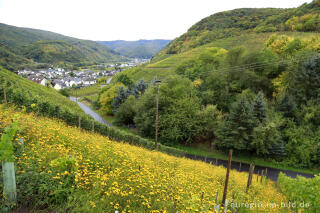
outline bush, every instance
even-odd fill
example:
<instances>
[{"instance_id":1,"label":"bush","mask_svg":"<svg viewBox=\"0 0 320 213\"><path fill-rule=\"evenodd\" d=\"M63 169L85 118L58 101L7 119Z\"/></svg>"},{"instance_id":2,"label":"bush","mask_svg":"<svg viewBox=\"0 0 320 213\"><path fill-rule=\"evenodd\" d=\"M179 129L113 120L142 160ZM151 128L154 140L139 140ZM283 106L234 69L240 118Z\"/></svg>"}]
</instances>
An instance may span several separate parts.
<instances>
[{"instance_id":1,"label":"bush","mask_svg":"<svg viewBox=\"0 0 320 213\"><path fill-rule=\"evenodd\" d=\"M134 117L136 114L135 103L136 105L136 98L132 95L122 104L121 104L115 114L115 123L127 125L134 124Z\"/></svg>"},{"instance_id":2,"label":"bush","mask_svg":"<svg viewBox=\"0 0 320 213\"><path fill-rule=\"evenodd\" d=\"M66 97L69 97L70 95L68 90L66 89L63 89L59 90L59 93Z\"/></svg>"},{"instance_id":3,"label":"bush","mask_svg":"<svg viewBox=\"0 0 320 213\"><path fill-rule=\"evenodd\" d=\"M320 203L320 176L316 176L313 178L308 179L303 177L298 176L298 178L294 179L291 178L286 176L282 173L281 172L278 179L278 183L281 190L288 198L292 203L296 202L297 204L297 209L308 212L318 212L319 207ZM308 203L310 207L308 208L303 208L299 206L303 203L306 204Z\"/></svg>"}]
</instances>

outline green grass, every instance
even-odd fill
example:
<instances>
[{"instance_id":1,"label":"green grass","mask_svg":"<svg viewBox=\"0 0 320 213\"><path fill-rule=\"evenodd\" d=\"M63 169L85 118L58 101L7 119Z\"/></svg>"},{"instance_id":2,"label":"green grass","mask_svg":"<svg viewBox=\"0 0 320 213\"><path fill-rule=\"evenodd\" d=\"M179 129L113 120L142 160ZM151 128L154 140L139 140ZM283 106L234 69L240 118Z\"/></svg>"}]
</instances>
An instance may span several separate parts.
<instances>
[{"instance_id":1,"label":"green grass","mask_svg":"<svg viewBox=\"0 0 320 213\"><path fill-rule=\"evenodd\" d=\"M99 93L103 84L102 83L98 83L91 86L85 87L83 87L79 89L73 89L75 88L69 89L69 93L71 96L78 97L82 97L95 95Z\"/></svg>"}]
</instances>

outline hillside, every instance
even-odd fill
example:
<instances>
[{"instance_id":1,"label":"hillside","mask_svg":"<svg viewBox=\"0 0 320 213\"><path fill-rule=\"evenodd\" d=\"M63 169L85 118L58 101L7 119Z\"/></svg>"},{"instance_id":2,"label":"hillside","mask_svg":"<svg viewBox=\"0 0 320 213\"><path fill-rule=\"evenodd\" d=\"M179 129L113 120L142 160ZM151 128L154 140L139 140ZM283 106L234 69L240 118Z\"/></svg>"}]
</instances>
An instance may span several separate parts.
<instances>
[{"instance_id":1,"label":"hillside","mask_svg":"<svg viewBox=\"0 0 320 213\"><path fill-rule=\"evenodd\" d=\"M309 32L319 32L320 28L319 20L320 0L316 0L311 3L302 5L301 7L289 9L282 9L268 8L262 9L250 8L239 9L217 13L203 19L191 27L187 32L171 42L163 51L169 54L173 54L185 51L223 38L234 37L249 33L274 32L292 31Z\"/></svg>"},{"instance_id":2,"label":"hillside","mask_svg":"<svg viewBox=\"0 0 320 213\"><path fill-rule=\"evenodd\" d=\"M280 37L283 35L299 39L309 39L318 37L320 30L320 1L316 0L309 4L305 4L297 8L286 9L266 8L262 9L252 8L238 9L217 13L203 19L194 25L184 34L172 41L163 49L155 55L149 64L125 71L126 74L136 81L140 79L151 80L156 76L165 79L171 75L176 74L175 70L182 64L193 59L195 60L210 47L215 47L222 48L229 51L234 48L242 48L249 52L257 52L261 51L265 48L265 44L272 35L275 34Z\"/></svg>"},{"instance_id":3,"label":"hillside","mask_svg":"<svg viewBox=\"0 0 320 213\"><path fill-rule=\"evenodd\" d=\"M153 56L163 48L171 41L169 40L165 40L158 39L154 40L148 40L126 41L122 40L110 41L99 41L99 43L101 43L124 56L132 58L150 58Z\"/></svg>"},{"instance_id":4,"label":"hillside","mask_svg":"<svg viewBox=\"0 0 320 213\"><path fill-rule=\"evenodd\" d=\"M202 210L204 212L212 212L215 204L216 195L218 191L217 203L221 203L226 169L205 163L169 156L162 153L112 141L108 138L72 127L68 126L61 122L21 112L13 108L0 105L0 131L12 124L10 118L14 118L19 125L17 138L24 138L24 147L15 151L16 158L15 163L17 170L17 189L19 189L18 207L30 207L30 211L34 210L82 212L112 212L116 211L147 212L157 211L166 212L180 211L185 212L194 212ZM280 202L286 202L286 197L278 191L273 182L265 180L261 183L254 180L248 194L246 192L247 174L231 170L227 199L245 203L260 202L264 207L253 207L257 210L269 210L276 212L289 209L280 207ZM267 203L278 203L278 208L268 208ZM0 200L0 208L3 203L4 199ZM16 140L13 145L20 146ZM247 208L240 208L245 212ZM256 174L253 179L257 179Z\"/></svg>"},{"instance_id":5,"label":"hillside","mask_svg":"<svg viewBox=\"0 0 320 213\"><path fill-rule=\"evenodd\" d=\"M156 115L155 98L159 87L159 121L158 132L161 143L175 147L186 147L194 153L200 153L223 157L229 148L234 148L243 160L253 156L272 167L279 165L316 171L320 168L319 143L317 139L320 133L318 119L319 97L316 91L320 88L318 67L320 62L320 35L318 31L319 1L293 9L238 9L213 15L196 24L187 33L191 37L178 45L175 53L168 51L179 39L173 41L147 64L123 71L113 78L111 85L102 89L96 98L100 112L113 117L116 124L121 127L134 126L136 132L143 137L152 138L154 134ZM286 21L271 31L260 30L276 17L286 16ZM202 32L221 33L221 37L211 37L214 39L203 40ZM301 150L308 150L308 155L302 154ZM160 84L154 84L155 76ZM230 30L231 34L224 33Z\"/></svg>"},{"instance_id":6,"label":"hillside","mask_svg":"<svg viewBox=\"0 0 320 213\"><path fill-rule=\"evenodd\" d=\"M43 86L21 77L0 67L0 102L4 103L4 93L6 93L6 99L8 103L13 104L23 109L28 112L34 112L39 115L59 119L72 126L81 126L82 129L91 130L94 128L94 131L106 136L116 141L125 141L131 144L145 147L149 149L154 149L154 142L136 135L132 134L113 128L107 126L98 122L94 121L92 117L84 113L77 103L71 101L67 98L59 93L55 89ZM184 151L169 147L159 143L159 151L171 154L177 156L184 156Z\"/></svg>"},{"instance_id":7,"label":"hillside","mask_svg":"<svg viewBox=\"0 0 320 213\"><path fill-rule=\"evenodd\" d=\"M32 64L32 62L39 63L55 64L60 62L64 63L65 62L74 64L89 63L99 63L124 60L125 58L107 47L94 41L84 40L69 37L55 33L41 30L16 27L0 23L0 52L4 58L0 61L2 66L11 70L17 69L17 67L22 66L28 63ZM14 54L21 59L19 60L12 60Z\"/></svg>"},{"instance_id":8,"label":"hillside","mask_svg":"<svg viewBox=\"0 0 320 213\"><path fill-rule=\"evenodd\" d=\"M0 88L6 87L8 95L7 99L11 99L10 94L19 96L19 94L24 96L32 100L34 99L39 102L47 102L55 105L60 107L61 109L65 109L70 111L84 115L82 111L78 106L78 105L59 93L58 91L52 88L46 87L21 77L1 67L0 68ZM1 101L4 98L2 93L0 95Z\"/></svg>"},{"instance_id":9,"label":"hillside","mask_svg":"<svg viewBox=\"0 0 320 213\"><path fill-rule=\"evenodd\" d=\"M164 52L166 51L161 51L152 59L150 63L136 68L126 70L121 73L128 75L133 81L137 81L141 79L148 81L150 81L156 76L160 79L165 80L172 75L176 75L176 69L181 65L189 61L196 60L204 53L211 48L220 48L224 49L228 51L238 47L238 48L242 48L249 52L257 52L261 51L265 48L265 44L272 35L283 36L288 36L293 38L302 39L309 39L316 38L320 35L318 33L308 32L268 32L264 33L252 33L244 34L237 36L218 39L212 42L193 48L187 50L178 54L168 54Z\"/></svg>"}]
</instances>

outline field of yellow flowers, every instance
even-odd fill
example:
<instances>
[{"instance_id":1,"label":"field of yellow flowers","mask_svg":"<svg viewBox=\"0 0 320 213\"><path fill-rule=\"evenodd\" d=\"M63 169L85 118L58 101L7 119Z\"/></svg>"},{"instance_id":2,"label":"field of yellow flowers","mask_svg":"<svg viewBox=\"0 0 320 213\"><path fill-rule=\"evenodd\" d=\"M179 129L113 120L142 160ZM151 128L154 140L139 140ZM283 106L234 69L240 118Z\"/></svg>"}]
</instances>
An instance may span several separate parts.
<instances>
[{"instance_id":1,"label":"field of yellow flowers","mask_svg":"<svg viewBox=\"0 0 320 213\"><path fill-rule=\"evenodd\" d=\"M60 121L36 116L10 107L6 108L0 104L0 130L12 123L12 118L18 120L20 128L15 145L17 186L18 192L18 201L20 206L42 210L54 210L60 212L70 211L75 212L131 212L212 212L215 204L216 195L218 191L218 203L221 202L226 169L196 161L170 156L156 151L152 151L122 143L114 142L103 136L71 127ZM288 212L288 209L280 209L281 202L287 202L286 197L279 192L271 181L262 183L254 182L247 195L245 192L248 173L242 173L231 171L229 183L228 199L230 204L231 200L242 206L241 212L252 210L259 212ZM19 138L24 138L24 146L17 142ZM252 209L243 205L251 204Z\"/></svg>"}]
</instances>

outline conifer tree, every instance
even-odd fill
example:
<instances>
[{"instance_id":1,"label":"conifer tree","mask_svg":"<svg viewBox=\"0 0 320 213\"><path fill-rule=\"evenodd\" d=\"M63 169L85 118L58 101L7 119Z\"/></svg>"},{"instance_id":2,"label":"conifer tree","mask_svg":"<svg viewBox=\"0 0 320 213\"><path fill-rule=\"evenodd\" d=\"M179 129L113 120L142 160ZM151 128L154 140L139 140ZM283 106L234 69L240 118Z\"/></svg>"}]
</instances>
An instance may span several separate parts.
<instances>
[{"instance_id":1,"label":"conifer tree","mask_svg":"<svg viewBox=\"0 0 320 213\"><path fill-rule=\"evenodd\" d=\"M266 104L264 100L264 96L262 92L259 92L253 101L253 113L254 117L261 123L264 123L266 120Z\"/></svg>"},{"instance_id":2,"label":"conifer tree","mask_svg":"<svg viewBox=\"0 0 320 213\"><path fill-rule=\"evenodd\" d=\"M298 103L306 103L308 100L317 98L320 96L318 96L320 88L320 56L314 56L316 57L312 57L302 64L301 69L298 70L294 75L293 85L292 85L291 89Z\"/></svg>"},{"instance_id":3,"label":"conifer tree","mask_svg":"<svg viewBox=\"0 0 320 213\"><path fill-rule=\"evenodd\" d=\"M278 106L278 110L283 113L283 116L287 118L295 118L296 105L292 97L290 96L286 93L285 95L280 102Z\"/></svg>"},{"instance_id":4,"label":"conifer tree","mask_svg":"<svg viewBox=\"0 0 320 213\"><path fill-rule=\"evenodd\" d=\"M237 150L247 150L250 144L252 131L256 124L254 115L253 114L252 106L249 103L245 98L241 98L235 105L231 112L226 124L224 134L225 134L224 139L222 143L224 147L229 148L233 148Z\"/></svg>"},{"instance_id":5,"label":"conifer tree","mask_svg":"<svg viewBox=\"0 0 320 213\"><path fill-rule=\"evenodd\" d=\"M146 83L142 78L135 86L132 91L132 94L137 98L145 93L146 90L148 85Z\"/></svg>"},{"instance_id":6,"label":"conifer tree","mask_svg":"<svg viewBox=\"0 0 320 213\"><path fill-rule=\"evenodd\" d=\"M129 94L125 91L123 87L121 86L118 91L117 95L113 100L112 107L113 105L113 112L116 112L119 107L122 103L124 103L127 98Z\"/></svg>"}]
</instances>

